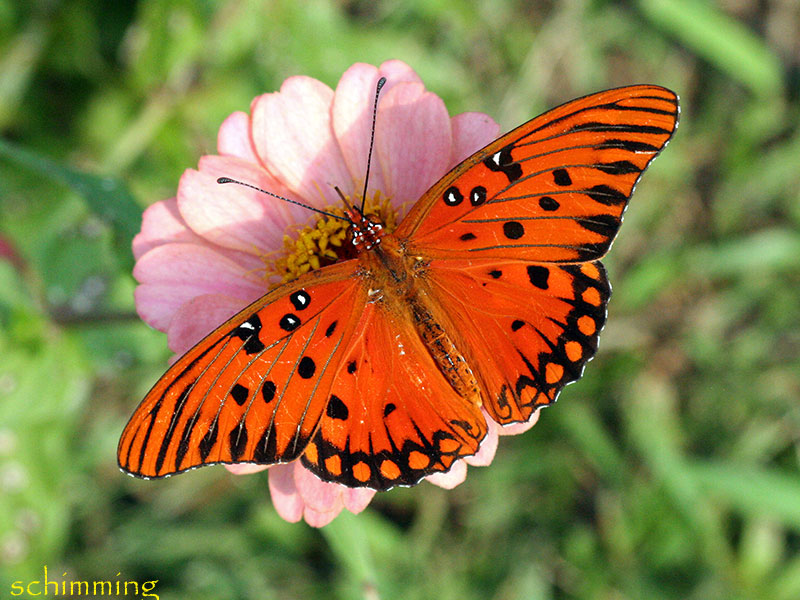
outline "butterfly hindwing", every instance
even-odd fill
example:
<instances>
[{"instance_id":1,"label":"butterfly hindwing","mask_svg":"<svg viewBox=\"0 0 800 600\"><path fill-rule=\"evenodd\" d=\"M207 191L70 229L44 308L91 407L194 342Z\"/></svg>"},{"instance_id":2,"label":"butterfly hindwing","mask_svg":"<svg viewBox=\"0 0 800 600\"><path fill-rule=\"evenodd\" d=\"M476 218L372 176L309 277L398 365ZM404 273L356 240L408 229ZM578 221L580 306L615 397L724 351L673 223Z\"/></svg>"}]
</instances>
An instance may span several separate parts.
<instances>
[{"instance_id":1,"label":"butterfly hindwing","mask_svg":"<svg viewBox=\"0 0 800 600\"><path fill-rule=\"evenodd\" d=\"M534 410L552 403L565 385L579 378L585 364L596 352L599 333L604 324L610 289L603 266L599 261L567 265L511 260L438 260L431 263L427 278L437 302L453 314L459 315L457 338L483 388L487 401L485 408L492 418L500 424L527 421Z\"/></svg>"},{"instance_id":2,"label":"butterfly hindwing","mask_svg":"<svg viewBox=\"0 0 800 600\"><path fill-rule=\"evenodd\" d=\"M326 406L335 372L355 323L359 305L364 303L364 289L353 276L356 261L348 261L307 275L270 293L243 310L206 337L174 364L145 397L123 432L118 451L121 469L138 476L161 477L206 464L250 462L264 464L290 461L299 456L315 431Z\"/></svg>"},{"instance_id":3,"label":"butterfly hindwing","mask_svg":"<svg viewBox=\"0 0 800 600\"><path fill-rule=\"evenodd\" d=\"M642 172L666 144L675 130L678 116L677 96L667 89L649 84L599 92L564 104L511 131L458 165L423 196L395 233L409 241L409 250L428 257L511 258L542 262L582 262L602 258L616 234L629 198Z\"/></svg>"},{"instance_id":4,"label":"butterfly hindwing","mask_svg":"<svg viewBox=\"0 0 800 600\"><path fill-rule=\"evenodd\" d=\"M368 303L336 374L328 406L314 437L303 455L304 464L324 480L338 482L352 487L367 486L376 489L387 489L396 485L413 485L429 474L448 470L456 459L475 453L487 430L485 418L476 404L461 396L451 387L425 347L409 318L397 318L401 308Z\"/></svg>"}]
</instances>

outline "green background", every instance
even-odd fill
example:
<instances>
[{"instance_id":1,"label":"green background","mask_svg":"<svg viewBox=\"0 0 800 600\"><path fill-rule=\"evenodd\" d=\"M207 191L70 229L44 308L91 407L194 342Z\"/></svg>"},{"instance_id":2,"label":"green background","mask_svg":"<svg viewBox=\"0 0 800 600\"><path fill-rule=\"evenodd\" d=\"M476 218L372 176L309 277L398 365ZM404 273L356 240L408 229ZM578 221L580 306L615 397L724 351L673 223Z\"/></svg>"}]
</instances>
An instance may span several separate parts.
<instances>
[{"instance_id":1,"label":"green background","mask_svg":"<svg viewBox=\"0 0 800 600\"><path fill-rule=\"evenodd\" d=\"M0 597L10 597L11 583L67 573L69 579L157 579L160 598L712 599L800 597L800 402L800 4L794 0L737 1L665 0L531 2L461 1L106 2L43 0L0 4ZM529 433L504 440L490 468L471 468L466 482L451 492L427 484L380 494L359 518L346 513L321 531L281 521L270 504L266 474L235 478L216 467L157 482L136 481L119 473L114 456L119 433L138 401L163 370L168 356L164 335L148 328L134 315L131 243L145 205L174 195L180 173L214 150L221 120L293 74L308 74L332 86L356 60L378 64L389 57L407 61L454 114L469 110L488 112L506 130L563 101L607 87L644 82L666 85L682 96L682 121L676 136L642 181L606 264L615 290L598 355Z\"/></svg>"}]
</instances>

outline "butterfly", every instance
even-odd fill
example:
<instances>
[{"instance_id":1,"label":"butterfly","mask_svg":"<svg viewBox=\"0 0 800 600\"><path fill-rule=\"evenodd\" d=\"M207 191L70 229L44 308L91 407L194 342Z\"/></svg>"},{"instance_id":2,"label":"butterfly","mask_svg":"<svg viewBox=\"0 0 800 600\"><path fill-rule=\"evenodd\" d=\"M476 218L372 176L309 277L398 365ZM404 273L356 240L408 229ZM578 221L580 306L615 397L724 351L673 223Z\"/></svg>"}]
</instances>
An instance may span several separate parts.
<instances>
[{"instance_id":1,"label":"butterfly","mask_svg":"<svg viewBox=\"0 0 800 600\"><path fill-rule=\"evenodd\" d=\"M601 260L618 232L625 209L640 175L673 136L679 113L677 94L657 85L636 85L596 93L559 106L505 134L456 166L419 199L392 235L380 223L352 208L347 211L355 257L312 271L268 293L218 327L173 364L144 398L122 433L117 456L123 472L153 479L216 463L282 464L299 459L322 480L379 490L415 484L428 475L449 470L456 460L475 454L487 432L486 415L500 425L525 422L538 410L553 403L564 386L578 379L596 351L611 289Z\"/></svg>"}]
</instances>

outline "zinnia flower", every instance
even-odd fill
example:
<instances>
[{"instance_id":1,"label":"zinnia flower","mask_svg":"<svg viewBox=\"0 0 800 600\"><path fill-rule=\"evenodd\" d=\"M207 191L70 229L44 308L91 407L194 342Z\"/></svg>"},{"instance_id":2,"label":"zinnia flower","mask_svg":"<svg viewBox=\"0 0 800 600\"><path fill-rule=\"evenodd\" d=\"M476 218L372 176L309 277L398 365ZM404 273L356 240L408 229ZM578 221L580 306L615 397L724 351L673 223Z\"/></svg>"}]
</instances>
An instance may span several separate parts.
<instances>
[{"instance_id":1,"label":"zinnia flower","mask_svg":"<svg viewBox=\"0 0 800 600\"><path fill-rule=\"evenodd\" d=\"M366 209L378 213L388 226L400 220L409 207L450 168L497 137L499 126L487 115L472 112L450 117L441 98L426 90L417 74L407 65L394 59L379 67L356 63L344 73L335 91L313 78L299 76L286 79L279 92L261 95L252 102L250 113L236 112L224 121L218 135L218 155L202 157L197 170L187 169L180 181L176 197L153 204L144 212L142 230L134 240L137 311L148 324L167 333L169 349L181 355L208 332L280 282L337 259L337 246L345 231L329 232L331 219L242 186L217 184L217 177L231 177L320 209L341 211L341 201L333 186L358 202L364 181L376 84L381 75L387 79L378 107L375 146ZM277 512L289 522L304 520L317 528L330 522L344 507L356 514L366 507L376 492L321 481L298 461L268 467L247 464L226 466L230 472L241 474L269 468L269 489ZM517 434L534 424L538 410L528 423L501 428L487 416L489 431L477 454L455 463L449 472L427 477L435 484L450 489L465 480L467 465L488 465L494 457L499 434Z\"/></svg>"}]
</instances>

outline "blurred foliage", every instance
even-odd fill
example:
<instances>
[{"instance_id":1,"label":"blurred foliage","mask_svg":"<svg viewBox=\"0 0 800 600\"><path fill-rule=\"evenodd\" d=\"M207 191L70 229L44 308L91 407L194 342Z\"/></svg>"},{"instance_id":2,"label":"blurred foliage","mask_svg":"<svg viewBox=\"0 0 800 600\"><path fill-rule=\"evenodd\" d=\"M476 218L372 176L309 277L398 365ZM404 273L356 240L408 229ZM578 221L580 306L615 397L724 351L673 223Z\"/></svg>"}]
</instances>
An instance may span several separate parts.
<instances>
[{"instance_id":1,"label":"blurred foliage","mask_svg":"<svg viewBox=\"0 0 800 600\"><path fill-rule=\"evenodd\" d=\"M0 0L0 596L7 597L12 581L41 579L43 566L74 579L157 579L161 598L623 598L708 599L800 597L800 128L800 4L793 0L476 1L180 1ZM642 181L607 263L615 292L599 355L530 433L504 440L492 467L471 469L467 482L449 493L428 484L382 493L358 518L345 513L322 531L281 521L269 502L265 475L236 478L214 468L161 482L141 482L120 475L115 462L116 440L131 410L166 365L166 340L135 318L129 244L144 205L173 195L181 172L213 149L221 120L292 74L308 74L331 84L356 60L377 64L390 57L408 61L453 112L487 111L507 129L558 103L598 89L638 82L659 83L680 92L683 111L678 135Z\"/></svg>"}]
</instances>

